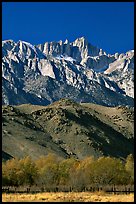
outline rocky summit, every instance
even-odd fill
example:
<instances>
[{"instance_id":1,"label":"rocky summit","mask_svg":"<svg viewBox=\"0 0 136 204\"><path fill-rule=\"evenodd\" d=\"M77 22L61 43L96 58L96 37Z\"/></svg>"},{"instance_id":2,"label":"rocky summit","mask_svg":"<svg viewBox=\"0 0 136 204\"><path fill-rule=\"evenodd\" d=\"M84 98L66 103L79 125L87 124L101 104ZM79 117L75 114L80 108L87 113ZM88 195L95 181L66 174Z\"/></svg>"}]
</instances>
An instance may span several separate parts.
<instances>
[{"instance_id":1,"label":"rocky summit","mask_svg":"<svg viewBox=\"0 0 136 204\"><path fill-rule=\"evenodd\" d=\"M32 45L28 42L22 41L15 42L12 40L6 40L2 42L2 105L15 105L24 104L47 105L62 98L70 98L77 102L92 103L107 106L112 106L112 107L120 105L132 107L134 104L134 51L132 50L122 54L117 53L113 54L107 54L104 50L92 45L84 37L80 37L73 42L66 41L52 42L45 42L44 44Z\"/></svg>"}]
</instances>

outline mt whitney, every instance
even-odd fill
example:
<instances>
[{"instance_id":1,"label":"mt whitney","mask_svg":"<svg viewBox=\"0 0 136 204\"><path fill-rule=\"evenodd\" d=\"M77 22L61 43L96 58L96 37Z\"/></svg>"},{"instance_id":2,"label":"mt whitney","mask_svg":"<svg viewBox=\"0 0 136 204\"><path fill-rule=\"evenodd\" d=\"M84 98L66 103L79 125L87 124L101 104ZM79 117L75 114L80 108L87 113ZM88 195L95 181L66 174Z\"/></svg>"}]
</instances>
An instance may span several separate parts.
<instances>
[{"instance_id":1,"label":"mt whitney","mask_svg":"<svg viewBox=\"0 0 136 204\"><path fill-rule=\"evenodd\" d=\"M61 41L57 42L45 42L44 44L32 45L30 43L23 41L14 42L13 40L6 40L2 42L2 104L10 105L14 105L26 103L46 105L62 98L69 98L79 102L89 102L107 106L127 105L132 107L134 104L134 50L130 50L124 54L120 54L116 53L112 55L92 45L83 37L77 38L74 42L70 42L67 40L64 42Z\"/></svg>"}]
</instances>

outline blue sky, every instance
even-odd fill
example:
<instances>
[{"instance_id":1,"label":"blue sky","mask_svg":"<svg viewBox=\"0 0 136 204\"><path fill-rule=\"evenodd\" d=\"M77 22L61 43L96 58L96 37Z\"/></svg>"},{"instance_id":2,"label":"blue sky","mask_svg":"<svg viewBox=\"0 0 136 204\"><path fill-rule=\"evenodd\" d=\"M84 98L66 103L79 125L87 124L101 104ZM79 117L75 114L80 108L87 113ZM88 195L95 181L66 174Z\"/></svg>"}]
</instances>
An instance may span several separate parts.
<instances>
[{"instance_id":1,"label":"blue sky","mask_svg":"<svg viewBox=\"0 0 136 204\"><path fill-rule=\"evenodd\" d=\"M38 2L2 2L2 40L11 39L15 41L22 40L27 41L33 44L38 44L43 43L49 41L57 41L61 40L65 41L66 38L71 42L80 37L85 36L91 44L97 46L101 48L107 52L112 54L116 52L122 53L132 49L134 49L134 2Z\"/></svg>"}]
</instances>

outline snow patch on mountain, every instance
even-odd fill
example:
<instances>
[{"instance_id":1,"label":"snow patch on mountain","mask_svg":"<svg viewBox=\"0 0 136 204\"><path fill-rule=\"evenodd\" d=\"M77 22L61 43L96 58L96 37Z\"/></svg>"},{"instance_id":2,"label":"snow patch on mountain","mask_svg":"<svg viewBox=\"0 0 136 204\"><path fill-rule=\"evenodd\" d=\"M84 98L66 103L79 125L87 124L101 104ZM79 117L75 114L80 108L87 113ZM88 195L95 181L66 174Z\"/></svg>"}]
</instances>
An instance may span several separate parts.
<instances>
[{"instance_id":1,"label":"snow patch on mountain","mask_svg":"<svg viewBox=\"0 0 136 204\"><path fill-rule=\"evenodd\" d=\"M72 62L76 62L76 60L71 57L62 55L54 57L59 60L63 60L61 59L74 63Z\"/></svg>"}]
</instances>

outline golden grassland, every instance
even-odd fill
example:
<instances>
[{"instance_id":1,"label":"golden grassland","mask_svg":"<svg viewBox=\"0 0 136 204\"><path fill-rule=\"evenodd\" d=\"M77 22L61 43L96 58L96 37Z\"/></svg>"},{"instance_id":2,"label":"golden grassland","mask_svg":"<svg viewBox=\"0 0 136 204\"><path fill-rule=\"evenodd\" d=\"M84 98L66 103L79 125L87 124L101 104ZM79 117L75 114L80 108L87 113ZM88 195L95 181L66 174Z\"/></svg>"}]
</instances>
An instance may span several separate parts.
<instances>
[{"instance_id":1,"label":"golden grassland","mask_svg":"<svg viewBox=\"0 0 136 204\"><path fill-rule=\"evenodd\" d=\"M96 193L88 192L67 192L69 193L63 192L51 192L49 193L47 192L45 193L28 194L24 193L23 194L17 193L8 193L10 194L3 193L2 196L2 202L42 202L134 202L134 194L121 194L119 195L109 194L102 192L94 192Z\"/></svg>"}]
</instances>

